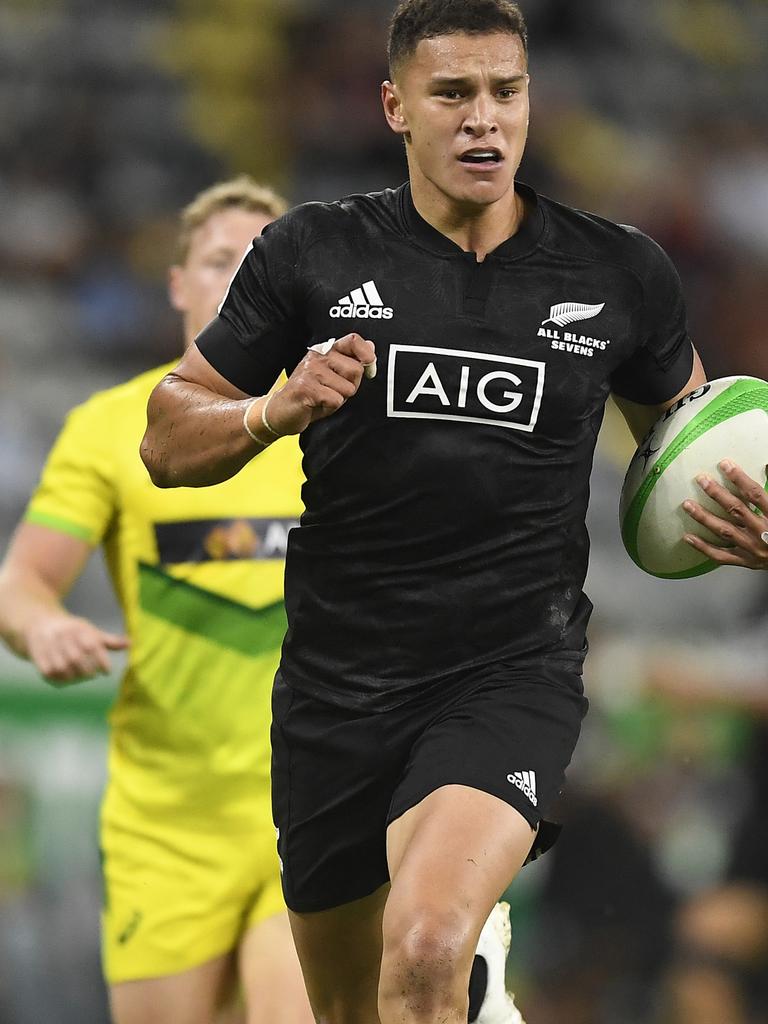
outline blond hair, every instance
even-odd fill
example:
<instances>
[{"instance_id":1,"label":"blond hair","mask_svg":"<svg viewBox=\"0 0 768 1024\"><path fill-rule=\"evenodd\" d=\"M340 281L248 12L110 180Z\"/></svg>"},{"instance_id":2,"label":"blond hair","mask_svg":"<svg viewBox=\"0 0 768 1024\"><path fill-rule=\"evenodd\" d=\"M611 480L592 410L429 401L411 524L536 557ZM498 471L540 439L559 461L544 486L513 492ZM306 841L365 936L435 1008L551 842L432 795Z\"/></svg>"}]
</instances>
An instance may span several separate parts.
<instances>
[{"instance_id":1,"label":"blond hair","mask_svg":"<svg viewBox=\"0 0 768 1024\"><path fill-rule=\"evenodd\" d=\"M270 187L259 184L246 174L242 174L234 178L214 185L199 193L181 212L179 222L179 232L176 240L173 263L183 267L188 257L192 234L215 214L225 209L239 208L249 212L265 214L274 218L281 216L288 208L287 202Z\"/></svg>"}]
</instances>

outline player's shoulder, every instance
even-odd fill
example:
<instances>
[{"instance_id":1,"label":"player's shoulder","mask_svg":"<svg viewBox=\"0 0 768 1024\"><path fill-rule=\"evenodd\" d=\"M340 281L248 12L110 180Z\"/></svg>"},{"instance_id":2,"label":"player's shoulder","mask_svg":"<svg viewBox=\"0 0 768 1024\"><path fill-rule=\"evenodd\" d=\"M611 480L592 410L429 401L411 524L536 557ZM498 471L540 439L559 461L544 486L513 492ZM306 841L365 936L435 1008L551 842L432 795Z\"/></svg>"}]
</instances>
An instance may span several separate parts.
<instances>
[{"instance_id":1,"label":"player's shoulder","mask_svg":"<svg viewBox=\"0 0 768 1024\"><path fill-rule=\"evenodd\" d=\"M653 238L634 226L615 222L596 214L565 205L542 195L539 199L545 215L545 243L548 247L587 259L621 265L641 275L669 260L663 249Z\"/></svg>"},{"instance_id":2,"label":"player's shoulder","mask_svg":"<svg viewBox=\"0 0 768 1024\"><path fill-rule=\"evenodd\" d=\"M126 381L95 392L71 410L67 418L68 424L93 425L103 424L104 430L120 422L130 410L139 409L144 413L148 398L155 385L176 365L172 362L145 371Z\"/></svg>"},{"instance_id":3,"label":"player's shoulder","mask_svg":"<svg viewBox=\"0 0 768 1024\"><path fill-rule=\"evenodd\" d=\"M377 192L352 194L331 202L313 201L299 204L264 229L264 235L292 235L298 242L305 243L330 232L335 233L359 230L366 225L373 229L397 229L401 198L404 186L396 189L389 188Z\"/></svg>"}]
</instances>

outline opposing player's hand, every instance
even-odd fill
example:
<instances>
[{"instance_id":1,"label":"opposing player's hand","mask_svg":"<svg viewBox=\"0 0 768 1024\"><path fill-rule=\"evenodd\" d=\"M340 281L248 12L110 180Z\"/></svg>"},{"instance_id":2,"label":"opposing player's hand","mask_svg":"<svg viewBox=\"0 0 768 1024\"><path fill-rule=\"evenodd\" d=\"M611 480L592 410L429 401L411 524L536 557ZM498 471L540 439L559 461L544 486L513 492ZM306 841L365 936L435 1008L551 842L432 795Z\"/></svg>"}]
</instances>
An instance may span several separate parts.
<instances>
[{"instance_id":1,"label":"opposing player's hand","mask_svg":"<svg viewBox=\"0 0 768 1024\"><path fill-rule=\"evenodd\" d=\"M127 637L106 632L85 619L67 614L54 614L39 617L28 631L26 639L28 656L46 681L54 685L60 685L87 680L96 676L108 674L111 667L109 652L126 648L130 645Z\"/></svg>"},{"instance_id":2,"label":"opposing player's hand","mask_svg":"<svg viewBox=\"0 0 768 1024\"><path fill-rule=\"evenodd\" d=\"M724 519L708 511L693 499L683 502L683 508L686 513L721 539L724 547L713 545L692 534L684 535L685 541L719 564L766 570L768 566L768 495L761 485L729 460L724 460L717 466L738 491L738 496L711 478L703 475L697 478L697 483L708 496L723 508L728 517Z\"/></svg>"},{"instance_id":3,"label":"opposing player's hand","mask_svg":"<svg viewBox=\"0 0 768 1024\"><path fill-rule=\"evenodd\" d=\"M372 379L376 371L376 354L374 344L357 334L350 334L334 342L314 346L295 369L284 386L273 394L269 401L268 416L270 426L278 434L298 434L313 422L333 414L358 391L364 376Z\"/></svg>"}]
</instances>

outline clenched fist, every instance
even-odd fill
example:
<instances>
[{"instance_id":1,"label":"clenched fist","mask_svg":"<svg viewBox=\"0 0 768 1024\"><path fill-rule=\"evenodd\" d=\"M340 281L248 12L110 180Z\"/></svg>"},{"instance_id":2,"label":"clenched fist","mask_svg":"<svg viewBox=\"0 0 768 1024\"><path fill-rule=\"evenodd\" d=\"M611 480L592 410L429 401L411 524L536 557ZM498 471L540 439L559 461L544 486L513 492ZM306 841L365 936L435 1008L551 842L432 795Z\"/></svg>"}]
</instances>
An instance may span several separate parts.
<instances>
[{"instance_id":1,"label":"clenched fist","mask_svg":"<svg viewBox=\"0 0 768 1024\"><path fill-rule=\"evenodd\" d=\"M358 391L364 375L369 378L375 377L376 357L374 343L356 334L350 334L338 340L314 346L292 373L283 387L273 393L268 400L268 426L275 435L299 434L313 422L333 414ZM249 418L249 425L255 425ZM259 415L258 409L253 418Z\"/></svg>"}]
</instances>

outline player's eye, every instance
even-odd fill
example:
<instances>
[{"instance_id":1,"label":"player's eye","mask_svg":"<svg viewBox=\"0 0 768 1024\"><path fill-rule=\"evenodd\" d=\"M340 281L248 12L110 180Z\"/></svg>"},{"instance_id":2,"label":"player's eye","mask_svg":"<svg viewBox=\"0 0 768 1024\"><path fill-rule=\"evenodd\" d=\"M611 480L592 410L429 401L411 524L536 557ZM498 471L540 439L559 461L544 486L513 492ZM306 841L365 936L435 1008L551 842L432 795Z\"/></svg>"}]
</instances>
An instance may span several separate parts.
<instances>
[{"instance_id":1,"label":"player's eye","mask_svg":"<svg viewBox=\"0 0 768 1024\"><path fill-rule=\"evenodd\" d=\"M441 90L438 95L444 98L451 100L461 99L462 94L459 90L455 89L447 89L445 90Z\"/></svg>"},{"instance_id":2,"label":"player's eye","mask_svg":"<svg viewBox=\"0 0 768 1024\"><path fill-rule=\"evenodd\" d=\"M511 99L517 94L519 90L514 87L506 87L499 90L498 95L500 99Z\"/></svg>"}]
</instances>

